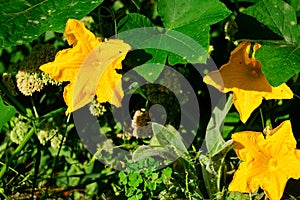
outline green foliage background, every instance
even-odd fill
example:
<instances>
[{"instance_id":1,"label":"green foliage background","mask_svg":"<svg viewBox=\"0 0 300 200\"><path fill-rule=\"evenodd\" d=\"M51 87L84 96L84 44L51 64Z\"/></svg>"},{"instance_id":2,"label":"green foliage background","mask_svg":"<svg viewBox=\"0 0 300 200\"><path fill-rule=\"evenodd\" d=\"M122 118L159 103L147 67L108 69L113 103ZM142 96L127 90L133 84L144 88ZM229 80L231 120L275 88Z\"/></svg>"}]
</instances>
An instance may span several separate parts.
<instances>
[{"instance_id":1,"label":"green foliage background","mask_svg":"<svg viewBox=\"0 0 300 200\"><path fill-rule=\"evenodd\" d=\"M133 199L249 199L248 195L230 192L227 189L239 162L232 148L230 138L232 133L245 130L262 131L268 124L274 127L286 119L291 119L295 138L299 141L300 133L298 122L300 110L299 104L300 38L300 0L294 0L202 0L85 0L81 1L65 0L18 0L8 1L0 0L1 15L0 46L0 72L2 77L0 84L0 181L0 198L17 199ZM133 153L134 159L143 161L132 164L132 169L119 172L98 162L96 158L102 153L111 151L109 144L101 144L96 156L86 150L76 131L72 117L64 114L66 108L62 95L64 85L46 85L40 92L36 92L31 96L24 96L15 86L5 84L7 74L16 85L16 74L25 61L30 64L37 63L26 59L37 45L51 45L56 52L68 47L62 33L69 18L81 20L97 37L108 38L117 34L133 47L151 43L160 44L156 48L144 48L141 54L129 54L123 63L124 71L140 66L136 71L138 76L152 83L160 76L165 64L171 66L182 74L191 84L197 95L201 110L201 120L192 145L187 148L182 142L175 128L178 124L178 111L170 96L160 92L155 87L129 91L133 95L130 107L130 121L136 110L160 103L166 106L169 111L167 125L153 124L152 128L157 136L150 138L134 138L123 132L114 120L108 104L102 105L108 110L97 118L107 136L122 148ZM237 43L245 40L263 44L254 57L263 64L263 71L271 85L276 86L286 82L295 94L295 99L282 101L264 101L260 108L255 110L246 124L240 122L238 113L232 105L232 98L231 94L222 97L214 110L210 110L211 101L207 86L202 81L202 75L210 69L208 58L212 58L218 67L228 62L230 53ZM161 170L148 169L145 173L139 173L136 169L145 167L149 163L156 165L154 157L163 155L165 158L181 155L175 162ZM300 194L298 190L299 182L290 180L285 190L284 198L296 199ZM122 32L139 28L145 38L133 37L122 37ZM147 33L147 27L166 30L158 38ZM158 155L150 155L149 150L150 145L163 147ZM253 195L253 199L263 199L265 194L259 189ZM48 134L42 143L40 137L42 130ZM42 55L37 54L36 59L43 64ZM147 63L159 63L154 67L149 69ZM155 90L153 98L147 93L150 89ZM203 48L197 49L193 48L194 41ZM203 74L194 69L192 64L200 69ZM182 57L170 52L181 52ZM112 156L108 162L116 162Z\"/></svg>"}]
</instances>

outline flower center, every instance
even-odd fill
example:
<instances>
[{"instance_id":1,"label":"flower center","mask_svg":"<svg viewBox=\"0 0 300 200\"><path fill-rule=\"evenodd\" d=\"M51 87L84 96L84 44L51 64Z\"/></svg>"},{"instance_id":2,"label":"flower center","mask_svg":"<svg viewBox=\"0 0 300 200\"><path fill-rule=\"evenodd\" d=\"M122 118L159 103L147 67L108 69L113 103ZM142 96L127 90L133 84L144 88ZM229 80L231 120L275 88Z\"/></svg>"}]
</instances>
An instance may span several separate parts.
<instances>
[{"instance_id":1,"label":"flower center","mask_svg":"<svg viewBox=\"0 0 300 200\"><path fill-rule=\"evenodd\" d=\"M271 158L268 163L268 167L270 171L276 170L278 166L277 159Z\"/></svg>"},{"instance_id":2,"label":"flower center","mask_svg":"<svg viewBox=\"0 0 300 200\"><path fill-rule=\"evenodd\" d=\"M261 64L259 62L255 61L251 62L250 66L249 66L250 68L249 69L250 73L253 78L259 78L262 73L261 70Z\"/></svg>"},{"instance_id":3,"label":"flower center","mask_svg":"<svg viewBox=\"0 0 300 200\"><path fill-rule=\"evenodd\" d=\"M257 78L259 75L259 73L257 69L252 69L251 73L253 76L253 77Z\"/></svg>"}]
</instances>

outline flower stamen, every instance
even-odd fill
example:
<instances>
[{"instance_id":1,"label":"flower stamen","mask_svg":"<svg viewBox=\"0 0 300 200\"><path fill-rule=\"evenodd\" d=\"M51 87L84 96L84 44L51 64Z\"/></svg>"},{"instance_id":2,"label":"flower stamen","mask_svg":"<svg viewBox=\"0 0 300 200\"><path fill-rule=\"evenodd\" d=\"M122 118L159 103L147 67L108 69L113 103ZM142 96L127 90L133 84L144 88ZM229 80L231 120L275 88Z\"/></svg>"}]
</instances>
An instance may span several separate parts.
<instances>
[{"instance_id":1,"label":"flower stamen","mask_svg":"<svg viewBox=\"0 0 300 200\"><path fill-rule=\"evenodd\" d=\"M277 169L278 165L277 159L273 158L271 158L268 163L268 167L270 171L273 171Z\"/></svg>"}]
</instances>

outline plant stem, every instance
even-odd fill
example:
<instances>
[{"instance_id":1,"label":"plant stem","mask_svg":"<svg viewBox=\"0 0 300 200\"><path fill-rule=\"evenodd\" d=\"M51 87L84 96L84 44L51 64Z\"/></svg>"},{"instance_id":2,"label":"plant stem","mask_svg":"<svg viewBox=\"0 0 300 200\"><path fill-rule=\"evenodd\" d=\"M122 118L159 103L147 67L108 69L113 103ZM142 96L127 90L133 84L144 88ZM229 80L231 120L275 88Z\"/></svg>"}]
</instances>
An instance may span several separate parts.
<instances>
[{"instance_id":1,"label":"plant stem","mask_svg":"<svg viewBox=\"0 0 300 200\"><path fill-rule=\"evenodd\" d=\"M25 178L25 177L13 168L12 167L8 167L10 170L14 172L18 175L20 175L20 177ZM3 166L6 164L0 161L0 164Z\"/></svg>"},{"instance_id":2,"label":"plant stem","mask_svg":"<svg viewBox=\"0 0 300 200\"><path fill-rule=\"evenodd\" d=\"M7 89L3 86L1 82L0 83L0 90L2 90L9 99L14 105L12 106L16 106L22 114L26 116L26 109L16 98L11 95Z\"/></svg>"},{"instance_id":3,"label":"plant stem","mask_svg":"<svg viewBox=\"0 0 300 200\"><path fill-rule=\"evenodd\" d=\"M36 129L36 126L39 126L42 122L41 120L35 127L35 123L33 126L27 134L23 140L15 150L12 154L8 162L9 164L14 158L23 148L32 136L34 133ZM41 117L41 118L46 119L55 115L59 113L60 113L65 110L64 106L63 108L60 108L46 114ZM9 167L8 164L3 164L3 165L0 171L0 180L3 177ZM0 84L0 90L1 88L1 82ZM68 118L69 120L69 117Z\"/></svg>"},{"instance_id":4,"label":"plant stem","mask_svg":"<svg viewBox=\"0 0 300 200\"><path fill-rule=\"evenodd\" d=\"M46 119L54 116L55 115L56 115L66 110L66 108L64 107L60 107L62 108L59 108L44 115L39 118L44 119Z\"/></svg>"},{"instance_id":5,"label":"plant stem","mask_svg":"<svg viewBox=\"0 0 300 200\"><path fill-rule=\"evenodd\" d=\"M4 193L4 189L2 188L0 188L0 194L2 194L6 200L10 200L10 198Z\"/></svg>"},{"instance_id":6,"label":"plant stem","mask_svg":"<svg viewBox=\"0 0 300 200\"><path fill-rule=\"evenodd\" d=\"M55 157L52 170L49 181L49 184L46 190L46 195L48 195L49 187L51 186L53 179L53 178L55 171L56 164L58 161L60 152L62 148L63 144L64 138L66 138L67 132L69 121L71 115L70 113L67 117L66 122L66 126L64 130L63 137L60 144L56 157Z\"/></svg>"},{"instance_id":7,"label":"plant stem","mask_svg":"<svg viewBox=\"0 0 300 200\"><path fill-rule=\"evenodd\" d=\"M263 130L265 127L265 123L262 111L261 107L260 110L259 108L261 118L262 126Z\"/></svg>"},{"instance_id":8,"label":"plant stem","mask_svg":"<svg viewBox=\"0 0 300 200\"><path fill-rule=\"evenodd\" d=\"M29 140L32 136L35 131L35 127L32 127L23 140L15 150L12 154L12 155L9 160L8 163L10 163L21 150L22 150L25 145ZM4 164L1 169L0 174L0 180L6 172L9 167L8 168L8 164Z\"/></svg>"},{"instance_id":9,"label":"plant stem","mask_svg":"<svg viewBox=\"0 0 300 200\"><path fill-rule=\"evenodd\" d=\"M32 105L34 113L35 118L38 118L39 116L36 109L34 102L32 97L30 97L30 98Z\"/></svg>"},{"instance_id":10,"label":"plant stem","mask_svg":"<svg viewBox=\"0 0 300 200\"><path fill-rule=\"evenodd\" d=\"M300 96L294 93L294 96L298 98L299 100L300 98Z\"/></svg>"}]
</instances>

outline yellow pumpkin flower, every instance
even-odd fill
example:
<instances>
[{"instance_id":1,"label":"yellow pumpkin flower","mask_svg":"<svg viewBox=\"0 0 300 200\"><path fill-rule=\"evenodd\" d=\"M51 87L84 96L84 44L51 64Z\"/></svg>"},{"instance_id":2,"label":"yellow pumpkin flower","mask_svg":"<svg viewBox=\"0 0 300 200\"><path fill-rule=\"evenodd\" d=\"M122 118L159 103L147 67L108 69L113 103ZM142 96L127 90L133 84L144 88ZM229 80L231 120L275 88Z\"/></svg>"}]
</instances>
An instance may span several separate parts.
<instances>
[{"instance_id":1,"label":"yellow pumpkin flower","mask_svg":"<svg viewBox=\"0 0 300 200\"><path fill-rule=\"evenodd\" d=\"M69 19L66 24L65 34L68 44L74 47L60 51L57 53L54 61L45 64L40 67L40 69L51 76L55 80L60 82L67 81L71 82L64 88L64 99L68 107L66 114L70 113L84 106L92 101L95 95L97 96L97 101L101 103L106 102L106 101L118 107L121 105L121 100L124 94L120 82L122 75L117 73L115 69L122 69L121 63L124 58L131 47L122 41L113 39L105 42L101 42L101 39L96 37L93 33L86 29L83 22L73 19ZM115 95L112 94L114 90ZM114 100L113 97L117 97Z\"/></svg>"},{"instance_id":2,"label":"yellow pumpkin flower","mask_svg":"<svg viewBox=\"0 0 300 200\"><path fill-rule=\"evenodd\" d=\"M296 150L296 141L293 135L290 121L287 120L283 122L277 127L269 132L264 139L263 133L248 131L236 133L232 135L233 143L237 156L242 161L234 175L233 179L229 186L229 191L236 191L240 192L251 193L258 189L258 185L262 188L269 199L274 200L280 200L283 194L286 183L289 178L300 179L300 150Z\"/></svg>"},{"instance_id":3,"label":"yellow pumpkin flower","mask_svg":"<svg viewBox=\"0 0 300 200\"><path fill-rule=\"evenodd\" d=\"M256 43L253 48L253 53L251 59L249 56L251 46L250 42L245 41L239 44L231 53L230 59L228 63L223 65L219 70L213 71L209 73L204 77L203 81L207 84L212 85L220 91L225 93L231 91L233 92L234 96L233 102L236 108L240 115L241 121L245 123L250 116L253 111L261 104L263 99L269 100L272 99L291 99L293 96L293 94L289 87L284 83L277 87L272 87L267 80L261 69L262 66L260 62L256 60L254 56L256 51L260 48L261 45Z\"/></svg>"}]
</instances>

